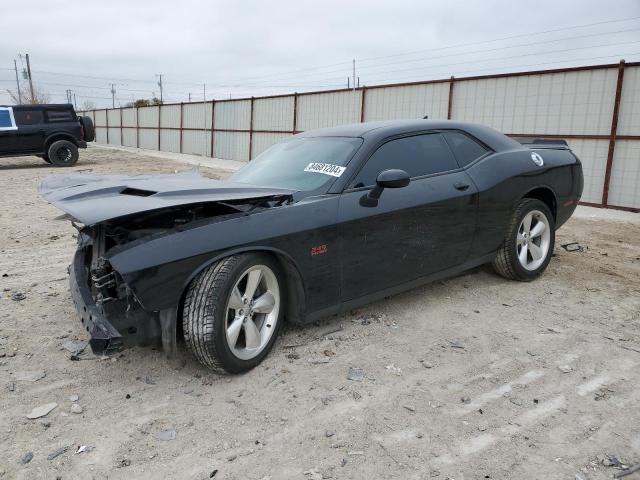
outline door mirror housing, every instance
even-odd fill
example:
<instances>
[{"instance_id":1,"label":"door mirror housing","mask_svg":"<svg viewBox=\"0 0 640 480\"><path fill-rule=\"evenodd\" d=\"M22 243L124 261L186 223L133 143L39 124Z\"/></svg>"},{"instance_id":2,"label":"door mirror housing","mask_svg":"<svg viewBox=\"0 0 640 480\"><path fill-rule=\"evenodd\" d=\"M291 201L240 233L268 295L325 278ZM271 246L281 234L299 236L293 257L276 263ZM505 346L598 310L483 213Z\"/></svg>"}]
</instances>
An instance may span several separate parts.
<instances>
[{"instance_id":1,"label":"door mirror housing","mask_svg":"<svg viewBox=\"0 0 640 480\"><path fill-rule=\"evenodd\" d=\"M385 188L401 188L405 187L410 183L410 179L409 175L406 171L398 169L389 169L381 172L378 176L376 182L378 187Z\"/></svg>"},{"instance_id":2,"label":"door mirror housing","mask_svg":"<svg viewBox=\"0 0 640 480\"><path fill-rule=\"evenodd\" d=\"M378 205L378 201L382 193L385 188L403 188L410 184L410 179L409 175L406 171L398 169L383 170L377 177L376 186L370 191L361 197L360 202L361 205L367 207L374 207Z\"/></svg>"}]
</instances>

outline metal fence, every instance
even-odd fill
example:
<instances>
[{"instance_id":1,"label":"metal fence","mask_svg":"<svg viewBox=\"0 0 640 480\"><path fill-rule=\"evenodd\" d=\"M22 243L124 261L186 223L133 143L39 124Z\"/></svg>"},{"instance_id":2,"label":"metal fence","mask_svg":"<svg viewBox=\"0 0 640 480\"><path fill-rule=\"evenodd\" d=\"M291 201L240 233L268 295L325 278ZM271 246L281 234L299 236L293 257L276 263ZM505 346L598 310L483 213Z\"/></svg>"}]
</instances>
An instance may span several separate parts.
<instances>
[{"instance_id":1,"label":"metal fence","mask_svg":"<svg viewBox=\"0 0 640 480\"><path fill-rule=\"evenodd\" d=\"M640 211L640 62L627 63L612 64L426 81L327 91L132 108L127 107L86 112L95 121L97 143L110 144L247 161L282 139L305 130L356 122L402 118L429 118L452 119L486 124L512 136L565 138L582 161L585 178L583 204Z\"/></svg>"}]
</instances>

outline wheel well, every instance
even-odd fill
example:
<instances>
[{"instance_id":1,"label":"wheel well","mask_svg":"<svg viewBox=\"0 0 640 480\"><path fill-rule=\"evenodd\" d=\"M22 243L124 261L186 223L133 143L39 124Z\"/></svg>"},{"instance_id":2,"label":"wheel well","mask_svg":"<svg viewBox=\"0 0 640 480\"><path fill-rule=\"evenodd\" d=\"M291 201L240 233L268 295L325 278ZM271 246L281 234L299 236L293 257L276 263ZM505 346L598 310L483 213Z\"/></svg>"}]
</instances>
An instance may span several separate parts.
<instances>
[{"instance_id":1,"label":"wheel well","mask_svg":"<svg viewBox=\"0 0 640 480\"><path fill-rule=\"evenodd\" d=\"M263 253L268 255L275 259L279 264L284 274L285 289L286 293L285 320L289 322L298 324L303 322L306 305L306 300L304 285L299 271L294 262L284 255L279 253L267 250L252 250L245 252L241 252L237 254L248 253ZM177 308L176 335L179 342L183 339L182 318L186 294L193 280L191 280L182 293ZM224 257L216 260L216 263L223 259Z\"/></svg>"},{"instance_id":2,"label":"wheel well","mask_svg":"<svg viewBox=\"0 0 640 480\"><path fill-rule=\"evenodd\" d=\"M555 195L551 189L545 187L541 187L532 190L523 196L523 198L530 198L537 199L545 203L552 213L555 221L557 214L557 201Z\"/></svg>"},{"instance_id":3,"label":"wheel well","mask_svg":"<svg viewBox=\"0 0 640 480\"><path fill-rule=\"evenodd\" d=\"M44 149L45 153L48 153L49 148L55 141L62 140L67 140L71 142L75 145L77 145L77 143L75 139L72 135L64 134L55 134L50 137L48 137L45 141L45 147Z\"/></svg>"}]
</instances>

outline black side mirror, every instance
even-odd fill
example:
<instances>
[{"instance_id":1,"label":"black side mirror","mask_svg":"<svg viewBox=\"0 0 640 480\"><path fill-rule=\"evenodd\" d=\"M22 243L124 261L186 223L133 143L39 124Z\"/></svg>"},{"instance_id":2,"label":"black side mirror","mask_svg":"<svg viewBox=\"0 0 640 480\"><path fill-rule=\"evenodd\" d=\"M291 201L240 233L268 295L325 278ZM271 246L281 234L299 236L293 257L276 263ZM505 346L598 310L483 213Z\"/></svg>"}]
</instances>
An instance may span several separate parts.
<instances>
[{"instance_id":1,"label":"black side mirror","mask_svg":"<svg viewBox=\"0 0 640 480\"><path fill-rule=\"evenodd\" d=\"M401 188L405 187L410 183L410 179L409 175L406 171L397 169L389 169L381 172L376 179L376 186L360 199L360 205L368 207L373 207L377 206L379 198L385 188Z\"/></svg>"}]
</instances>

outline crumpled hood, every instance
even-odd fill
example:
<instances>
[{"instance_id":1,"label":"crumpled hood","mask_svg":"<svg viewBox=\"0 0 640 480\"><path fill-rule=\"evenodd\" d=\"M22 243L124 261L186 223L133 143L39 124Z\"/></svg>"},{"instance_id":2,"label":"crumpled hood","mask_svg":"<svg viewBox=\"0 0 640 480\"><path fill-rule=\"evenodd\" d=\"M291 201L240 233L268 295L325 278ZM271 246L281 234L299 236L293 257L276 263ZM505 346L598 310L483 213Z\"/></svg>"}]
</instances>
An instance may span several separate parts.
<instances>
[{"instance_id":1,"label":"crumpled hood","mask_svg":"<svg viewBox=\"0 0 640 480\"><path fill-rule=\"evenodd\" d=\"M47 176L39 186L39 191L43 198L86 226L133 214L177 206L207 202L240 200L292 195L295 191L284 189L255 186L246 184L215 180L203 177L196 170L171 174L148 174L135 176L76 174Z\"/></svg>"}]
</instances>

